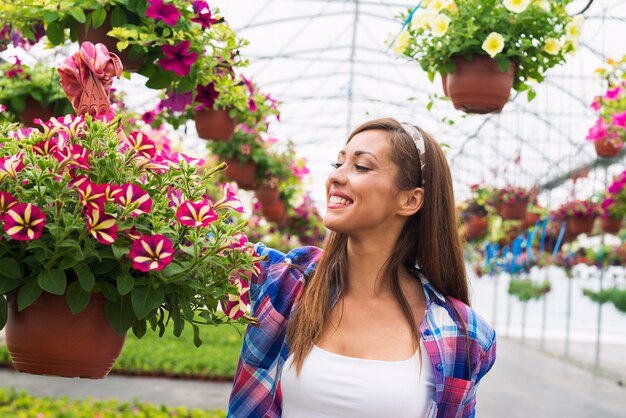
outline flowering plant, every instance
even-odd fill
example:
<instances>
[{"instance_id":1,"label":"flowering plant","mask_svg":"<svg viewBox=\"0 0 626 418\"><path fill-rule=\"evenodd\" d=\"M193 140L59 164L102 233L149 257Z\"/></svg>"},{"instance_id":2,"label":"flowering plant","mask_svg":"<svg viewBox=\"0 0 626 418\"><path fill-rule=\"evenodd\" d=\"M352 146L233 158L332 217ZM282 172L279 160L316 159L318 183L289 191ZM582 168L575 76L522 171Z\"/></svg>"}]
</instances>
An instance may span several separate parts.
<instances>
[{"instance_id":1,"label":"flowering plant","mask_svg":"<svg viewBox=\"0 0 626 418\"><path fill-rule=\"evenodd\" d=\"M560 208L556 210L554 214L557 219L563 220L568 218L591 219L596 218L600 213L598 205L590 200L574 200L563 204Z\"/></svg>"},{"instance_id":2,"label":"flowering plant","mask_svg":"<svg viewBox=\"0 0 626 418\"><path fill-rule=\"evenodd\" d=\"M235 131L233 138L229 141L208 141L207 147L211 153L220 157L230 159L235 159L242 163L252 161L257 164L257 172L259 172L259 168L263 170L267 167L269 158L268 148L274 142L264 139L258 131L252 129L248 129L246 125L240 125Z\"/></svg>"},{"instance_id":3,"label":"flowering plant","mask_svg":"<svg viewBox=\"0 0 626 418\"><path fill-rule=\"evenodd\" d=\"M45 107L51 105L56 115L65 114L73 110L62 89L59 82L59 76L55 68L50 67L40 64L29 66L22 63L16 56L13 63L5 62L0 65L0 104L4 105L9 112L2 115L12 121L18 121L18 115L27 108L27 101L35 100Z\"/></svg>"},{"instance_id":4,"label":"flowering plant","mask_svg":"<svg viewBox=\"0 0 626 418\"><path fill-rule=\"evenodd\" d=\"M568 17L565 7L572 1L526 0L423 0L421 8L415 10L406 29L399 34L393 45L395 51L409 59L417 61L432 81L436 73L444 74L455 72L454 56L462 56L469 60L478 55L489 56L495 60L503 71L507 71L510 65L516 65L513 87L516 91L529 90L529 101L536 95L529 81L543 82L545 71L565 61L567 55L576 49L582 23L582 16ZM404 21L412 14L410 10L399 17Z\"/></svg>"},{"instance_id":5,"label":"flowering plant","mask_svg":"<svg viewBox=\"0 0 626 418\"><path fill-rule=\"evenodd\" d=\"M303 197L301 203L289 210L289 220L286 227L288 234L296 237L304 245L319 245L323 242L325 235L325 231L321 215L315 206L312 198L308 192Z\"/></svg>"},{"instance_id":6,"label":"flowering plant","mask_svg":"<svg viewBox=\"0 0 626 418\"><path fill-rule=\"evenodd\" d=\"M497 203L513 204L517 202L528 202L530 198L530 194L528 190L521 187L507 186L503 188L496 190L493 197Z\"/></svg>"},{"instance_id":7,"label":"flowering plant","mask_svg":"<svg viewBox=\"0 0 626 418\"><path fill-rule=\"evenodd\" d=\"M605 93L601 96L596 96L591 105L592 109L597 112L598 116L594 125L590 128L586 140L592 142L602 141L606 139L616 147L621 148L626 140L626 55L619 61L610 60L608 64L609 68L605 68L599 69L598 74L608 81L608 87Z\"/></svg>"},{"instance_id":8,"label":"flowering plant","mask_svg":"<svg viewBox=\"0 0 626 418\"><path fill-rule=\"evenodd\" d=\"M613 182L609 186L606 193L603 197L601 204L602 216L606 218L618 219L623 217L626 213L626 188L624 187L626 184L626 170L614 178Z\"/></svg>"}]
</instances>

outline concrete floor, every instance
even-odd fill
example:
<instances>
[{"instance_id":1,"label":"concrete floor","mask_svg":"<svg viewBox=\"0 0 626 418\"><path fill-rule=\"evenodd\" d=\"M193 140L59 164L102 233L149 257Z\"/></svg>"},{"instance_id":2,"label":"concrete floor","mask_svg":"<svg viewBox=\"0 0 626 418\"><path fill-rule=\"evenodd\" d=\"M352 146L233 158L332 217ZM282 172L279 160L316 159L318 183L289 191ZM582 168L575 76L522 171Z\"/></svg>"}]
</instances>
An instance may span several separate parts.
<instances>
[{"instance_id":1,"label":"concrete floor","mask_svg":"<svg viewBox=\"0 0 626 418\"><path fill-rule=\"evenodd\" d=\"M532 348L501 338L498 342L498 359L492 370L481 383L478 394L477 418L521 417L546 418L623 418L626 414L626 389L608 379L593 376L590 372L551 356L546 355ZM230 383L213 383L153 378L141 378L110 376L103 380L68 379L20 374L3 368L0 372L0 387L14 387L25 390L37 396L58 396L65 395L71 398L90 396L100 399L138 400L154 403L164 403L171 406L184 405L188 407L209 409L226 407L230 387Z\"/></svg>"}]
</instances>

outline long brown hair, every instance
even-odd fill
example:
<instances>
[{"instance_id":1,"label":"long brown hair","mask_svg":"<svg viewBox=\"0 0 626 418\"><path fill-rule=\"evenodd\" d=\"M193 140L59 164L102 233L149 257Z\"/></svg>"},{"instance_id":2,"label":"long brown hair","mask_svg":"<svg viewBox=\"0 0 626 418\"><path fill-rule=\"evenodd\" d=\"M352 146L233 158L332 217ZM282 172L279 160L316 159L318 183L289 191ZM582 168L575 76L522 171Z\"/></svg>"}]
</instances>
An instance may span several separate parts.
<instances>
[{"instance_id":1,"label":"long brown hair","mask_svg":"<svg viewBox=\"0 0 626 418\"><path fill-rule=\"evenodd\" d=\"M451 296L469 305L468 286L462 251L462 243L458 233L451 174L445 155L437 142L420 128L416 127L424 137L426 150L424 173L420 167L419 154L413 140L397 120L389 118L371 120L359 126L349 135L348 142L359 133L370 130L383 130L391 144L391 158L398 168L398 175L395 182L398 190L407 190L424 185L424 203L421 209L407 220L400 234L390 257L383 268L384 276L391 279L391 287L413 332L415 342L419 341L419 330L409 304L400 287L399 273L402 266L413 271L416 262L433 287L445 296ZM320 336L329 317L333 292L344 287L348 269L347 250L348 235L342 233L330 232L325 241L325 250L318 263L312 277L308 281L290 320L287 333L287 342L293 355L297 374L301 369L304 360Z\"/></svg>"}]
</instances>

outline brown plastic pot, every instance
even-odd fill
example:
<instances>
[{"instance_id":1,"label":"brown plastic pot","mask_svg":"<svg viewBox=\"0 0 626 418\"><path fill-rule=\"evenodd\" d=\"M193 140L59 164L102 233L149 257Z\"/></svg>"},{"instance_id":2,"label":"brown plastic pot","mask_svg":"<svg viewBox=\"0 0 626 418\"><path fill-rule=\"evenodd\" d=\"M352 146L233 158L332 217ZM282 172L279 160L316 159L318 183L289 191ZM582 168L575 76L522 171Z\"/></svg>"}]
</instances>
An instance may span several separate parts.
<instances>
[{"instance_id":1,"label":"brown plastic pot","mask_svg":"<svg viewBox=\"0 0 626 418\"><path fill-rule=\"evenodd\" d=\"M106 316L104 307L105 299L99 295L92 295L88 307L74 316L67 305L65 296L58 296L44 292L33 304L19 312L15 294L10 295L8 302L8 321L6 327L6 343L14 366L17 371L31 374L102 379L108 374L121 351L126 335L118 336Z\"/></svg>"},{"instance_id":2,"label":"brown plastic pot","mask_svg":"<svg viewBox=\"0 0 626 418\"><path fill-rule=\"evenodd\" d=\"M281 200L277 200L274 204L266 205L261 204L261 210L264 216L268 221L276 223L279 225L283 225L287 222L288 218L286 208L284 204Z\"/></svg>"},{"instance_id":3,"label":"brown plastic pot","mask_svg":"<svg viewBox=\"0 0 626 418\"><path fill-rule=\"evenodd\" d=\"M471 215L465 224L465 236L467 240L477 239L483 236L486 232L488 227L487 218L483 216Z\"/></svg>"},{"instance_id":4,"label":"brown plastic pot","mask_svg":"<svg viewBox=\"0 0 626 418\"><path fill-rule=\"evenodd\" d=\"M261 205L270 205L276 202L279 198L280 194L278 189L265 186L262 186L255 190L255 196Z\"/></svg>"},{"instance_id":5,"label":"brown plastic pot","mask_svg":"<svg viewBox=\"0 0 626 418\"><path fill-rule=\"evenodd\" d=\"M609 140L605 138L605 139L598 141L594 142L594 146L596 151L597 156L606 158L610 158L614 157L619 153L620 149L614 146Z\"/></svg>"},{"instance_id":6,"label":"brown plastic pot","mask_svg":"<svg viewBox=\"0 0 626 418\"><path fill-rule=\"evenodd\" d=\"M54 107L51 105L45 106L40 102L29 96L25 101L25 109L21 112L19 114L20 121L27 127L33 128L40 127L33 122L34 119L39 118L44 121L48 120L54 116Z\"/></svg>"},{"instance_id":7,"label":"brown plastic pot","mask_svg":"<svg viewBox=\"0 0 626 418\"><path fill-rule=\"evenodd\" d=\"M623 220L622 218L617 219L607 218L602 218L601 221L601 228L604 233L617 234L620 230L622 226Z\"/></svg>"},{"instance_id":8,"label":"brown plastic pot","mask_svg":"<svg viewBox=\"0 0 626 418\"><path fill-rule=\"evenodd\" d=\"M535 226L537 222L540 218L539 214L530 212L526 212L526 214L523 220L521 225L522 229L527 229Z\"/></svg>"},{"instance_id":9,"label":"brown plastic pot","mask_svg":"<svg viewBox=\"0 0 626 418\"><path fill-rule=\"evenodd\" d=\"M523 220L526 215L526 211L528 202L524 201L519 201L512 203L500 202L498 209L498 214L505 220Z\"/></svg>"},{"instance_id":10,"label":"brown plastic pot","mask_svg":"<svg viewBox=\"0 0 626 418\"><path fill-rule=\"evenodd\" d=\"M225 158L225 161L228 167L225 171L225 176L228 181L235 181L240 188L247 190L254 190L256 185L255 179L256 175L256 164L252 160L242 163L235 158L233 159Z\"/></svg>"},{"instance_id":11,"label":"brown plastic pot","mask_svg":"<svg viewBox=\"0 0 626 418\"><path fill-rule=\"evenodd\" d=\"M568 218L567 223L566 231L570 232L576 235L583 234L589 234L592 232L595 218Z\"/></svg>"},{"instance_id":12,"label":"brown plastic pot","mask_svg":"<svg viewBox=\"0 0 626 418\"><path fill-rule=\"evenodd\" d=\"M510 63L508 72L503 72L494 59L484 56L474 56L471 62L462 57L454 57L456 69L454 73L447 74L447 94L451 99L455 108L465 112L482 114L500 112L508 100L513 83L513 79L516 68L514 62Z\"/></svg>"},{"instance_id":13,"label":"brown plastic pot","mask_svg":"<svg viewBox=\"0 0 626 418\"><path fill-rule=\"evenodd\" d=\"M105 45L109 51L117 55L120 59L122 61L123 69L129 72L136 72L142 67L145 62L145 58L130 59L130 46L122 51L118 50L117 45L118 39L107 35L108 32L112 30L110 15L107 15L103 24L95 29L91 26L82 25L79 30L78 37L80 43L88 41L94 44L101 43Z\"/></svg>"},{"instance_id":14,"label":"brown plastic pot","mask_svg":"<svg viewBox=\"0 0 626 418\"><path fill-rule=\"evenodd\" d=\"M236 125L236 121L229 116L229 110L224 110L204 109L202 110L195 110L194 115L198 136L203 139L219 141L229 141L233 136Z\"/></svg>"}]
</instances>

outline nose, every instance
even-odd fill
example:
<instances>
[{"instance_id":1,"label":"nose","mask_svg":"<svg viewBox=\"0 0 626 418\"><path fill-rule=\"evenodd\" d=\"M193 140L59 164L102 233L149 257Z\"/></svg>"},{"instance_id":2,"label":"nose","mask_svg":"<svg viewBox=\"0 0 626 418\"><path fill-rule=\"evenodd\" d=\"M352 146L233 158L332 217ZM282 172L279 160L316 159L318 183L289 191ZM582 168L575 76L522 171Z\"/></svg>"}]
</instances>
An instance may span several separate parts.
<instances>
[{"instance_id":1,"label":"nose","mask_svg":"<svg viewBox=\"0 0 626 418\"><path fill-rule=\"evenodd\" d=\"M343 164L342 166L333 170L329 175L326 180L326 185L327 191L331 185L344 185L347 181L347 177L345 172L345 168L348 164Z\"/></svg>"}]
</instances>

